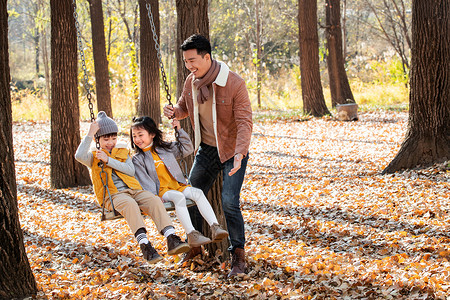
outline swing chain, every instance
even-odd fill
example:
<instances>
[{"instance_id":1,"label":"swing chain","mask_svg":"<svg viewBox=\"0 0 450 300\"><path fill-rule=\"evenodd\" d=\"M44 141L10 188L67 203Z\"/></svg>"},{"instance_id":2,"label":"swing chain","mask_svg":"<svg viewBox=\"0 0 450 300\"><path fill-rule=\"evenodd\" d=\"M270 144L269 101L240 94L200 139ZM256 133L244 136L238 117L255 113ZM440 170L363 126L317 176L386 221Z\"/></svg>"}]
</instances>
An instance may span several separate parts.
<instances>
[{"instance_id":1,"label":"swing chain","mask_svg":"<svg viewBox=\"0 0 450 300\"><path fill-rule=\"evenodd\" d=\"M158 42L158 37L156 33L156 29L150 3L147 3L146 6L148 12L148 16L153 36L153 39L155 43L155 49L157 53L157 57L159 61L161 73L163 81L167 99L169 103L169 105L173 107L171 100L171 96L168 84L161 53L160 46ZM175 137L178 144L178 149L182 158L184 152L182 151L184 147L179 140L179 132L175 127ZM187 164L184 158L179 159L180 164L183 164L183 175L186 179L188 183L190 183L187 174Z\"/></svg>"},{"instance_id":2,"label":"swing chain","mask_svg":"<svg viewBox=\"0 0 450 300\"><path fill-rule=\"evenodd\" d=\"M88 105L90 112L91 123L95 121L95 116L93 108L91 89L89 82L88 74L86 64L85 54L83 49L81 35L80 25L78 19L78 15L76 11L76 0L73 0L74 11L73 16L74 16L77 38L77 43L79 52L84 76L83 76L86 92L86 96L88 100ZM96 140L96 145L97 149L100 149L100 145L98 140Z\"/></svg>"},{"instance_id":3,"label":"swing chain","mask_svg":"<svg viewBox=\"0 0 450 300\"><path fill-rule=\"evenodd\" d=\"M160 46L158 42L158 37L156 34L156 30L153 18L153 15L151 11L151 5L147 2L146 6L148 13L148 17L150 21L150 24L153 35L153 39L155 43L155 49L157 53L157 57L159 61L161 72L162 78L164 83L164 87L166 92L166 97L169 103L169 105L173 106L171 100L171 95L170 93L166 75L163 63L160 48Z\"/></svg>"}]
</instances>

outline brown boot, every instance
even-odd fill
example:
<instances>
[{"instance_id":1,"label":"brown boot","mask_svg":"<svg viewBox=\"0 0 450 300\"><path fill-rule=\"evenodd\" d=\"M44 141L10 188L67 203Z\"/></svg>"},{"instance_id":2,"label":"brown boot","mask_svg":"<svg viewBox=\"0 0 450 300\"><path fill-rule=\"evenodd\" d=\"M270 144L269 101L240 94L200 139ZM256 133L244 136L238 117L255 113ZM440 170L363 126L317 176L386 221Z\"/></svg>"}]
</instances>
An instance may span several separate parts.
<instances>
[{"instance_id":1,"label":"brown boot","mask_svg":"<svg viewBox=\"0 0 450 300\"><path fill-rule=\"evenodd\" d=\"M185 253L183 258L179 264L184 267L187 262L191 260L197 256L202 254L202 248L200 247L192 247L189 251Z\"/></svg>"},{"instance_id":2,"label":"brown boot","mask_svg":"<svg viewBox=\"0 0 450 300\"><path fill-rule=\"evenodd\" d=\"M245 250L241 248L235 248L234 252L232 255L231 271L228 275L228 278L235 276L239 274L244 274L245 272L246 267L245 256Z\"/></svg>"}]
</instances>

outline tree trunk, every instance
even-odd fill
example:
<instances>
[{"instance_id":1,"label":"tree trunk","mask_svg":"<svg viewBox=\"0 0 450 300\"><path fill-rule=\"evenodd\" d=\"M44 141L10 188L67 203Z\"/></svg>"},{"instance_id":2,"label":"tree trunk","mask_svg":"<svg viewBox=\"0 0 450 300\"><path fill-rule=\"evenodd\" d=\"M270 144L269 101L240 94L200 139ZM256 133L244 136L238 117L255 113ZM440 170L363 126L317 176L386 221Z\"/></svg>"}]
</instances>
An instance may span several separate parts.
<instances>
[{"instance_id":1,"label":"tree trunk","mask_svg":"<svg viewBox=\"0 0 450 300\"><path fill-rule=\"evenodd\" d=\"M12 125L12 114L10 92L10 75L8 49L8 25L7 0L0 0L0 109L2 113L0 115L0 299L24 298L37 294L37 286L26 253L23 240L23 234L20 226L18 212L13 144Z\"/></svg>"},{"instance_id":2,"label":"tree trunk","mask_svg":"<svg viewBox=\"0 0 450 300\"><path fill-rule=\"evenodd\" d=\"M138 104L137 114L140 116L150 116L158 125L161 121L160 96L159 61L155 47L155 43L153 39L153 35L147 10L146 3L150 3L153 16L153 20L155 27L156 34L158 38L158 44L161 40L160 35L159 6L158 0L139 0L140 12L140 41L141 45L140 58L140 96Z\"/></svg>"},{"instance_id":3,"label":"tree trunk","mask_svg":"<svg viewBox=\"0 0 450 300\"><path fill-rule=\"evenodd\" d=\"M47 29L44 28L42 34L41 42L42 44L42 54L44 69L45 82L46 86L47 103L49 108L51 108L51 98L50 77L50 73L48 49L47 45L48 33Z\"/></svg>"},{"instance_id":4,"label":"tree trunk","mask_svg":"<svg viewBox=\"0 0 450 300\"><path fill-rule=\"evenodd\" d=\"M446 0L432 0L425 2L417 0L413 0L412 11L412 44L410 93L409 102L410 107L408 129L400 150L390 164L383 170L383 174L395 172L402 169L429 165L433 163L450 159L450 29L450 2Z\"/></svg>"},{"instance_id":5,"label":"tree trunk","mask_svg":"<svg viewBox=\"0 0 450 300\"><path fill-rule=\"evenodd\" d=\"M40 48L40 32L38 28L35 28L35 35L34 39L35 47L35 65L36 79L40 78L39 77L40 66L39 66Z\"/></svg>"},{"instance_id":6,"label":"tree trunk","mask_svg":"<svg viewBox=\"0 0 450 300\"><path fill-rule=\"evenodd\" d=\"M62 188L90 184L89 174L87 169L81 164L75 161L74 155L80 142L79 109L77 83L77 52L75 23L73 17L73 8L71 0L51 0L51 76L52 80L51 125L51 183L54 188Z\"/></svg>"},{"instance_id":7,"label":"tree trunk","mask_svg":"<svg viewBox=\"0 0 450 300\"><path fill-rule=\"evenodd\" d=\"M320 77L319 64L319 55L318 46L319 48L317 25L317 0L299 0L298 15L299 31L300 61L301 83L303 103L303 109L305 113L313 115L315 117L319 117L330 114L326 106Z\"/></svg>"},{"instance_id":8,"label":"tree trunk","mask_svg":"<svg viewBox=\"0 0 450 300\"><path fill-rule=\"evenodd\" d=\"M176 49L177 73L177 99L181 96L185 80L190 72L185 68L182 52L179 47L184 41L188 37L195 33L201 34L207 38L209 38L208 0L176 0L177 22L177 45ZM181 121L181 126L190 136L194 143L194 135L191 124L189 119L187 118ZM186 158L189 170L191 168L193 161L193 157L191 156Z\"/></svg>"},{"instance_id":9,"label":"tree trunk","mask_svg":"<svg viewBox=\"0 0 450 300\"><path fill-rule=\"evenodd\" d=\"M93 52L95 72L97 107L98 111L104 111L108 116L112 117L113 115L111 104L111 99L109 77L108 58L107 60L104 27L102 4L101 0L88 0L90 7L90 11L92 32Z\"/></svg>"},{"instance_id":10,"label":"tree trunk","mask_svg":"<svg viewBox=\"0 0 450 300\"><path fill-rule=\"evenodd\" d=\"M340 0L326 0L325 10L326 8L326 31L328 51L327 63L330 82L330 86L332 105L333 108L338 104L355 103L354 99L345 70L342 46L342 32L340 24Z\"/></svg>"},{"instance_id":11,"label":"tree trunk","mask_svg":"<svg viewBox=\"0 0 450 300\"><path fill-rule=\"evenodd\" d=\"M255 8L256 30L256 45L257 49L256 54L256 61L255 63L257 79L257 100L258 108L261 108L261 96L262 80L261 78L262 70L261 55L262 57L261 32L262 34L261 30L260 7L260 0L255 0Z\"/></svg>"},{"instance_id":12,"label":"tree trunk","mask_svg":"<svg viewBox=\"0 0 450 300\"><path fill-rule=\"evenodd\" d=\"M209 39L208 0L176 0L177 18L177 45L181 45L185 39L195 33L199 33ZM223 225L225 225L221 201L222 182L220 175L207 196L214 210L219 221ZM181 50L176 51L177 67L177 97L180 97L186 77L189 75L189 71L185 68ZM206 248L210 256L214 256L216 250L220 248L223 254L222 260L228 259L229 255L227 249L228 241L215 245L211 243ZM189 120L185 118L182 122L182 127L189 133L192 140L194 141L194 134ZM191 155L187 160L189 170L192 166L193 158ZM206 233L209 228L207 222L203 220L203 227Z\"/></svg>"}]
</instances>

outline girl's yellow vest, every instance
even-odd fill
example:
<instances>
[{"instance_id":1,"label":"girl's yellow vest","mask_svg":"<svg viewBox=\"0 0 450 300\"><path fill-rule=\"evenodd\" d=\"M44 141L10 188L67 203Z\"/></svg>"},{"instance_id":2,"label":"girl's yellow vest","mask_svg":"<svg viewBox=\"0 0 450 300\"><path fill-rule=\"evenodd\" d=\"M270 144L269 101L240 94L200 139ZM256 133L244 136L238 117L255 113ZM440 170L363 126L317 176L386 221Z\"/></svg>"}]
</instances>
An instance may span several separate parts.
<instances>
[{"instance_id":1,"label":"girl's yellow vest","mask_svg":"<svg viewBox=\"0 0 450 300\"><path fill-rule=\"evenodd\" d=\"M101 169L97 164L101 161L97 158L94 152L93 164L91 170L91 175L95 194L98 202L101 206L103 202L104 189L100 175ZM138 190L142 190L141 186L135 177L130 176L115 170L115 172L122 181L131 189ZM113 148L111 154L104 150L100 150L105 152L108 156L117 160L121 162L125 162L129 155L129 150L126 148ZM113 182L111 174L112 174L112 168L104 164L104 170L107 175L108 181L107 185L111 194L112 195L118 192L118 191ZM105 174L102 174L103 181L105 182ZM104 197L108 197L107 192Z\"/></svg>"}]
</instances>

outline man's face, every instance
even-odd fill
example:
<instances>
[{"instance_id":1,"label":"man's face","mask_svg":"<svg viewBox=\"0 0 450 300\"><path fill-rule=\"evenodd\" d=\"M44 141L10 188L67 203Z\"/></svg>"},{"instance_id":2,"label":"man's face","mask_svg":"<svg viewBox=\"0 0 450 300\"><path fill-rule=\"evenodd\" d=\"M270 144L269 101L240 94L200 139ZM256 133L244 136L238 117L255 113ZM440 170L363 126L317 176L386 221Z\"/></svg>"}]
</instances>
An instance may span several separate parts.
<instances>
[{"instance_id":1,"label":"man's face","mask_svg":"<svg viewBox=\"0 0 450 300\"><path fill-rule=\"evenodd\" d=\"M183 56L186 68L192 73L193 73L196 79L201 78L207 73L211 66L211 58L209 53L208 53L204 55L203 56L197 53L197 49L191 49L189 50L183 51Z\"/></svg>"}]
</instances>

